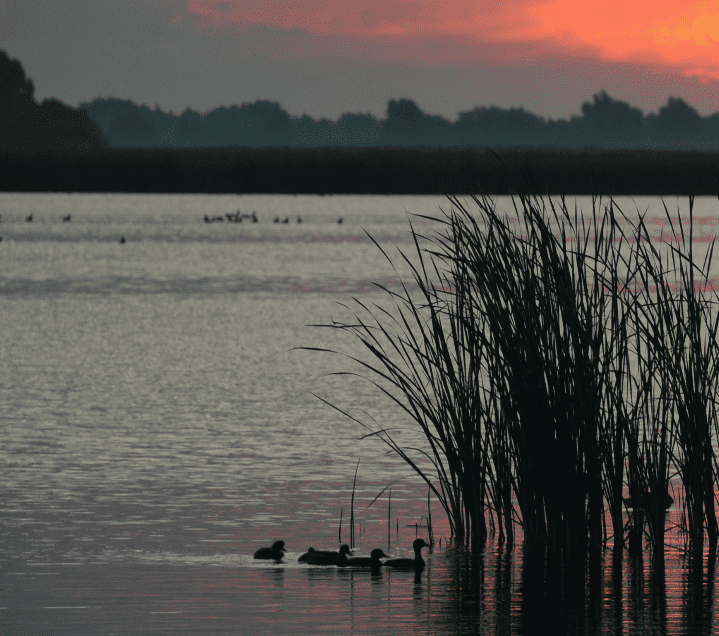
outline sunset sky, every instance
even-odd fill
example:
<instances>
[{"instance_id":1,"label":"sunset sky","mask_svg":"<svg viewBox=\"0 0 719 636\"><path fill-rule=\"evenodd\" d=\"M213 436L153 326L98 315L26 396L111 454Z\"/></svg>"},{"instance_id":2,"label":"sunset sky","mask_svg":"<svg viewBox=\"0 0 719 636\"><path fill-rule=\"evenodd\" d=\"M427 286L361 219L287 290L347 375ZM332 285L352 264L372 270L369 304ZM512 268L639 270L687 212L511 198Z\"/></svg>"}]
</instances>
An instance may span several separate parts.
<instances>
[{"instance_id":1,"label":"sunset sky","mask_svg":"<svg viewBox=\"0 0 719 636\"><path fill-rule=\"evenodd\" d=\"M657 0L651 2L551 0L366 0L346 2L327 0L65 0L57 3L34 0L0 0L0 48L19 60L35 84L37 98L54 96L72 105L98 97L118 97L179 112L188 107L205 112L215 107L264 99L278 101L290 114L336 118L344 112L369 112L384 118L388 99L405 97L415 100L424 112L455 119L458 113L481 105L518 106L548 118L566 118L580 112L580 105L601 89L648 112L655 112L672 96L683 98L705 115L719 111L719 8L716 3Z\"/></svg>"}]
</instances>

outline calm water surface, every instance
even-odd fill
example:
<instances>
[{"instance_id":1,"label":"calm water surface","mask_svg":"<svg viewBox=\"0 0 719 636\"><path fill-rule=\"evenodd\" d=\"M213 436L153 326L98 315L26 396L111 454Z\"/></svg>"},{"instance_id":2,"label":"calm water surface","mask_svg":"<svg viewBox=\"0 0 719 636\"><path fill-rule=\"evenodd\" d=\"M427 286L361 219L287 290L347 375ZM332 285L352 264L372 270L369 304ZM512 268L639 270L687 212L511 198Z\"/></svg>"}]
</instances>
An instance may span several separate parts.
<instances>
[{"instance_id":1,"label":"calm water surface","mask_svg":"<svg viewBox=\"0 0 719 636\"><path fill-rule=\"evenodd\" d=\"M604 563L581 581L582 602L552 591L563 587L535 577L519 549L509 555L491 544L481 556L447 550L448 529L436 501L431 503L434 534L443 540L427 558L428 567L420 577L401 572L370 573L299 565L296 558L309 547L332 548L348 539L352 479L359 460L355 503L357 551L363 554L378 546L394 555L406 555L416 534L426 537L427 489L375 439L359 440L365 430L317 400L314 393L358 414L367 410L386 426L404 423L368 383L328 374L353 369L348 359L292 350L301 346L323 346L357 354L357 344L331 330L306 327L348 314L341 304L387 302L372 281L399 290L394 272L365 231L392 255L395 245L410 251L408 214L433 214L449 204L442 197L403 197L43 195L1 193L0 198L0 598L0 631L30 634L144 634L152 632L246 634L557 633L686 633L715 631L712 561L702 582L687 580L681 554L669 551L664 579L643 562ZM289 551L282 565L252 560L254 549L283 538ZM709 198L696 201L703 232L713 234L718 204ZM204 223L203 216L223 216L238 210L257 213L258 223ZM659 199L619 200L630 211L655 206L658 233L662 211ZM372 501L390 483L392 495L388 538L388 490ZM429 222L413 219L417 229L431 231ZM408 271L394 258L401 276Z\"/></svg>"}]
</instances>

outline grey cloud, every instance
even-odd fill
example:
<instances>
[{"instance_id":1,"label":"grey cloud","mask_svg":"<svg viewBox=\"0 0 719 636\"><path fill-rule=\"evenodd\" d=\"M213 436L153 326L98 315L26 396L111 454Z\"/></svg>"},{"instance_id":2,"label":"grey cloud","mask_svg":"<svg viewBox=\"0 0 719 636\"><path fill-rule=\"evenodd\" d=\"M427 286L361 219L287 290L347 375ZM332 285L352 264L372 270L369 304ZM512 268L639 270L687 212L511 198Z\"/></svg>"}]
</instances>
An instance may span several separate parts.
<instances>
[{"instance_id":1,"label":"grey cloud","mask_svg":"<svg viewBox=\"0 0 719 636\"><path fill-rule=\"evenodd\" d=\"M204 113L216 107L265 99L279 102L288 113L336 119L345 112L368 113L384 118L389 99L405 97L415 100L425 113L441 115L449 120L478 105L519 106L544 117L565 118L579 113L581 104L601 89L646 111L656 111L671 95L680 96L704 114L717 111L719 83L684 77L677 72L636 64L599 62L587 52L584 57L572 57L558 49L546 54L534 43L478 45L465 39L368 39L312 34L300 29L280 29L258 25L215 33L199 28L198 18L187 13L181 0L65 0L60 4L33 0L0 0L0 48L19 60L35 84L37 98L54 97L74 106L98 97L119 97L177 112L189 107ZM436 64L431 68L421 68L411 63L419 55ZM449 65L446 60L459 58L465 63Z\"/></svg>"}]
</instances>

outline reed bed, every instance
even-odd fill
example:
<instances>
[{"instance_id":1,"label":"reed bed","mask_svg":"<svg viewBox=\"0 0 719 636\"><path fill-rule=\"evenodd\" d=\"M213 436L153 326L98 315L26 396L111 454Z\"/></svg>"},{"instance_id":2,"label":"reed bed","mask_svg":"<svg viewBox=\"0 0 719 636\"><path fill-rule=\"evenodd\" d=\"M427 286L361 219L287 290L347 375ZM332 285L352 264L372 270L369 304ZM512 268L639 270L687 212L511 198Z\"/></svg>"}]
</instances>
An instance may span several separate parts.
<instances>
[{"instance_id":1,"label":"reed bed","mask_svg":"<svg viewBox=\"0 0 719 636\"><path fill-rule=\"evenodd\" d=\"M355 298L350 319L321 326L348 332L361 343L367 355L348 356L361 367L358 373L392 401L404 415L392 417L391 426L353 416L337 405L330 405L368 429L367 437L379 437L425 481L446 512L453 538L477 550L491 535L511 549L520 527L525 546L581 559L611 542L616 550L641 550L645 534L655 555L663 559L668 491L673 483L681 486L687 545L698 554L705 540L715 546L719 532L715 510L718 469L716 447L719 422L716 405L719 360L717 294L705 285L712 265L713 247L700 264L695 262L691 196L689 219L673 221L665 207L671 231L657 244L641 215L633 220L612 202L594 198L591 212L568 208L566 201L522 194L515 196L512 214L500 214L491 198L473 196L473 211L456 197L449 197L450 210L429 218L437 229L426 237L411 227L414 244L412 255L397 252L413 274L397 291L382 287L390 303L370 306ZM403 416L419 434L418 442L407 446L394 431Z\"/></svg>"}]
</instances>

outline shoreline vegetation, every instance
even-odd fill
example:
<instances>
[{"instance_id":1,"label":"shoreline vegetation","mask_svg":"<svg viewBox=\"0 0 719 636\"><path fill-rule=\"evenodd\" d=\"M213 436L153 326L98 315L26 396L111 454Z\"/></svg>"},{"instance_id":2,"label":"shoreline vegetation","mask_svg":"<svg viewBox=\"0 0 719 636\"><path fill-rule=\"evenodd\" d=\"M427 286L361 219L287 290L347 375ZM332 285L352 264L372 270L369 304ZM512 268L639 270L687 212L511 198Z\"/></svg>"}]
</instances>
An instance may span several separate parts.
<instances>
[{"instance_id":1,"label":"shoreline vegetation","mask_svg":"<svg viewBox=\"0 0 719 636\"><path fill-rule=\"evenodd\" d=\"M705 546L715 557L719 530L716 514L719 363L719 295L705 286L712 270L713 242L700 257L693 244L692 197L688 219L674 219L665 206L668 229L657 245L644 221L647 210L632 221L613 201L595 199L592 210L576 210L546 196L517 194L512 215L499 214L491 198L474 196L471 210L456 197L448 196L451 209L435 216L436 232L423 236L413 229L412 260L400 250L398 257L412 268L412 279L400 293L384 288L388 303L366 306L358 299L346 307L349 319L314 326L342 331L363 345L364 357L345 356L358 367L339 374L363 377L397 406L402 417L373 414L355 416L324 399L320 399L379 438L425 481L446 512L454 540L478 553L492 537L509 551L520 540L526 557L564 566L583 590L585 565L596 561L610 545L619 569L623 550L639 556L645 544L662 573L668 531L680 537L669 545L686 553L693 568L701 572ZM678 526L672 528L666 513L671 505L679 516ZM340 350L304 349L344 356ZM393 260L375 243L391 265Z\"/></svg>"},{"instance_id":2,"label":"shoreline vegetation","mask_svg":"<svg viewBox=\"0 0 719 636\"><path fill-rule=\"evenodd\" d=\"M216 147L180 149L138 148L0 153L0 191L15 192L211 193L264 194L458 194L508 194L532 188L545 194L576 195L601 193L606 196L629 195L719 195L719 153L695 151L509 148L493 150L464 148L274 148Z\"/></svg>"}]
</instances>

